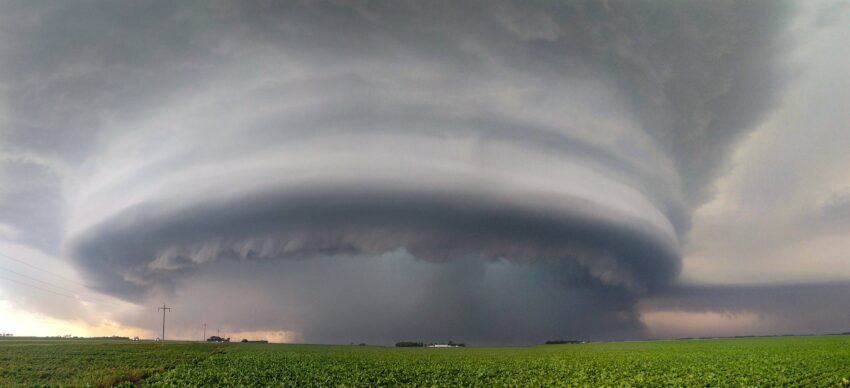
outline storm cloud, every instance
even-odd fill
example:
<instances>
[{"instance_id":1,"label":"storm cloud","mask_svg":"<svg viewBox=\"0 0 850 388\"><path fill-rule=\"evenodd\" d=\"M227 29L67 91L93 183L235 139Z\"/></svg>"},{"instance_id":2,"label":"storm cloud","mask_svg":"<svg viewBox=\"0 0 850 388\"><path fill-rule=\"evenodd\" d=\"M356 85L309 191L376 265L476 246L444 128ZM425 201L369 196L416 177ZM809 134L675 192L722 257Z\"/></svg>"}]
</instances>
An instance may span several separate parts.
<instances>
[{"instance_id":1,"label":"storm cloud","mask_svg":"<svg viewBox=\"0 0 850 388\"><path fill-rule=\"evenodd\" d=\"M301 340L325 342L466 339L483 343L525 343L560 337L626 338L642 331L638 301L675 291L693 211L712 197L715 177L728 166L731 150L772 108L781 89L793 76L781 54L792 43L786 35L792 9L786 2L621 1L443 2L98 2L52 3L3 2L0 42L2 181L12 183L1 190L0 217L15 239L72 262L91 289L140 304L167 297L195 316L212 315L223 325L242 330L284 330L298 332ZM199 308L211 295L221 302L214 313Z\"/></svg>"}]
</instances>

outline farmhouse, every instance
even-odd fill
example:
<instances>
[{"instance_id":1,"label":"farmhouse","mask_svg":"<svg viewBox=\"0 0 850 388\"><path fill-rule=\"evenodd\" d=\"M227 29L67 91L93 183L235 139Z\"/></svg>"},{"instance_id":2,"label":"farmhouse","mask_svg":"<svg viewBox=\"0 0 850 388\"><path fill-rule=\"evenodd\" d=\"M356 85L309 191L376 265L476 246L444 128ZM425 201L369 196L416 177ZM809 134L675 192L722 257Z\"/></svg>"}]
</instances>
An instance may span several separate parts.
<instances>
[{"instance_id":1,"label":"farmhouse","mask_svg":"<svg viewBox=\"0 0 850 388\"><path fill-rule=\"evenodd\" d=\"M427 347L436 348L448 348L465 347L465 343L454 343L451 341L447 342L449 343L445 343L439 344L441 343L435 343L427 345Z\"/></svg>"}]
</instances>

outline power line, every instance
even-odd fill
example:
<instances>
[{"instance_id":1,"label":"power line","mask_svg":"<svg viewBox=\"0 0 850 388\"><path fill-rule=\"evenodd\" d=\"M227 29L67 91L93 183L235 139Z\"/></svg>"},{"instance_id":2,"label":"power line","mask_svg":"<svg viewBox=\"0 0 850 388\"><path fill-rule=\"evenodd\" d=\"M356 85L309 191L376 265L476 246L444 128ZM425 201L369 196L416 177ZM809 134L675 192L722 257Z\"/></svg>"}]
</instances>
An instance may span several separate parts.
<instances>
[{"instance_id":1,"label":"power line","mask_svg":"<svg viewBox=\"0 0 850 388\"><path fill-rule=\"evenodd\" d=\"M110 305L114 305L113 303L106 301L86 296L81 295L81 293L54 285L50 283L38 279L15 271L0 267L0 270L4 270L25 278L54 287L54 288L68 292L69 293L60 292L18 280L2 276L0 276L0 279L4 279L12 282L45 291L62 296L68 297L80 301Z\"/></svg>"},{"instance_id":2,"label":"power line","mask_svg":"<svg viewBox=\"0 0 850 388\"><path fill-rule=\"evenodd\" d=\"M74 291L33 277L7 268L0 267L0 270L4 270L35 281L73 294L75 299L81 299L90 302L111 305L115 305L115 304L105 300L88 296L79 296L85 294L84 292ZM19 263L62 279L88 290L88 286L79 282L75 281L63 276L38 267L16 258L0 253L0 257L8 259Z\"/></svg>"},{"instance_id":3,"label":"power line","mask_svg":"<svg viewBox=\"0 0 850 388\"><path fill-rule=\"evenodd\" d=\"M84 294L83 292L76 291L65 288L57 285L50 282L39 279L20 272L9 269L8 268L0 267L0 269L37 282L48 285L49 286L75 295ZM93 302L110 304L109 302L96 298L88 296L80 298L85 299ZM20 260L9 257L0 253L0 257L1 256L26 264L31 267L38 269L37 267L28 264ZM82 284L76 282L72 282L84 288L89 288Z\"/></svg>"},{"instance_id":4,"label":"power line","mask_svg":"<svg viewBox=\"0 0 850 388\"><path fill-rule=\"evenodd\" d=\"M1 267L0 266L0 270L3 270L32 280L41 283L46 284L57 289L59 289L73 294L77 294L78 292L61 287L54 285L50 283L30 276L16 271Z\"/></svg>"},{"instance_id":5,"label":"power line","mask_svg":"<svg viewBox=\"0 0 850 388\"><path fill-rule=\"evenodd\" d=\"M0 279L2 279L23 285L27 286L47 292L49 292L58 295L78 300L81 299L77 296L70 295L58 292L37 286L6 277L0 276Z\"/></svg>"},{"instance_id":6,"label":"power line","mask_svg":"<svg viewBox=\"0 0 850 388\"><path fill-rule=\"evenodd\" d=\"M115 304L110 302L99 300L92 299L88 297L78 295L76 293L73 295L55 291L15 279L9 278L4 276L0 276L0 279L2 279L22 285L61 296L73 299L77 301L81 301L85 302L103 304L113 306L118 306Z\"/></svg>"},{"instance_id":7,"label":"power line","mask_svg":"<svg viewBox=\"0 0 850 388\"><path fill-rule=\"evenodd\" d=\"M70 279L66 277L52 272L30 264L25 261L12 257L3 253L0 253L0 257L17 262L18 263L25 265L29 267L46 273L52 275L56 277L83 287L87 287L87 286L74 280Z\"/></svg>"}]
</instances>

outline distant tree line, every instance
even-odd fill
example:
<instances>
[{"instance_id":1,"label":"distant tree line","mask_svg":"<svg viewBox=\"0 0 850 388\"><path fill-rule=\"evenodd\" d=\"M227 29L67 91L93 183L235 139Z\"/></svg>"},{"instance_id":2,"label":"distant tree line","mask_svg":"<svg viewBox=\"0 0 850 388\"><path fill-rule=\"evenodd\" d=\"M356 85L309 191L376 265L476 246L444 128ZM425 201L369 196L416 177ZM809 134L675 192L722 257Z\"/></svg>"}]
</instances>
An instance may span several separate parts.
<instances>
[{"instance_id":1,"label":"distant tree line","mask_svg":"<svg viewBox=\"0 0 850 388\"><path fill-rule=\"evenodd\" d=\"M269 342L266 340L253 340L243 339L242 338L241 343L255 343L266 344Z\"/></svg>"},{"instance_id":2,"label":"distant tree line","mask_svg":"<svg viewBox=\"0 0 850 388\"><path fill-rule=\"evenodd\" d=\"M548 340L544 343L547 345L566 344L577 344L584 343L584 341L574 340Z\"/></svg>"},{"instance_id":3,"label":"distant tree line","mask_svg":"<svg viewBox=\"0 0 850 388\"><path fill-rule=\"evenodd\" d=\"M230 342L230 338L223 338L219 336L212 336L207 339L207 342Z\"/></svg>"}]
</instances>

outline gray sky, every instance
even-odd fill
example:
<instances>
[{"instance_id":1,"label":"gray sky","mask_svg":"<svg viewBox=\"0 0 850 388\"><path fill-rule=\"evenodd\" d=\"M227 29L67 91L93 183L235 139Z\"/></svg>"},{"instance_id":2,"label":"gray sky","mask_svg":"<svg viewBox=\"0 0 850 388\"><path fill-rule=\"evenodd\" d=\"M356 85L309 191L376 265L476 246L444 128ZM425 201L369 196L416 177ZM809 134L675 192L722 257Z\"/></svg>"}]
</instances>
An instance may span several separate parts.
<instances>
[{"instance_id":1,"label":"gray sky","mask_svg":"<svg viewBox=\"0 0 850 388\"><path fill-rule=\"evenodd\" d=\"M0 331L39 334L75 333L156 335L155 304L174 304L171 327L175 337L195 338L203 321L237 335L292 341L390 343L401 340L457 340L480 344L526 344L557 338L613 339L728 334L846 331L850 277L850 197L849 56L842 50L850 33L850 2L828 0L813 2L754 1L310 2L0 2L0 312L5 315Z\"/></svg>"}]
</instances>

